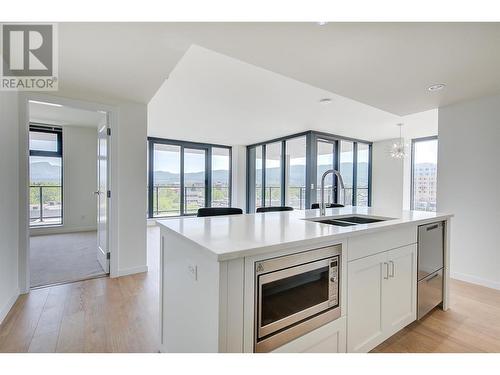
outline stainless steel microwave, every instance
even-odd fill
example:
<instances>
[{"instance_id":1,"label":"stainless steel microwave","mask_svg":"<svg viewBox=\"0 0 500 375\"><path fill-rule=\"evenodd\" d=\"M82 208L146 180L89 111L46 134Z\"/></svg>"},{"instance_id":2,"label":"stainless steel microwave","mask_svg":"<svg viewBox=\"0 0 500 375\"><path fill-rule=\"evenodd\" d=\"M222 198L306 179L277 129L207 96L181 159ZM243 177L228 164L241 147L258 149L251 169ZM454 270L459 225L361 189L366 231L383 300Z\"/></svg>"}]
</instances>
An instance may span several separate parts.
<instances>
[{"instance_id":1,"label":"stainless steel microwave","mask_svg":"<svg viewBox=\"0 0 500 375\"><path fill-rule=\"evenodd\" d=\"M267 352L284 344L339 317L340 313L340 284L341 262L341 244L318 249L266 260L255 263L255 337L254 348L255 352Z\"/></svg>"}]
</instances>

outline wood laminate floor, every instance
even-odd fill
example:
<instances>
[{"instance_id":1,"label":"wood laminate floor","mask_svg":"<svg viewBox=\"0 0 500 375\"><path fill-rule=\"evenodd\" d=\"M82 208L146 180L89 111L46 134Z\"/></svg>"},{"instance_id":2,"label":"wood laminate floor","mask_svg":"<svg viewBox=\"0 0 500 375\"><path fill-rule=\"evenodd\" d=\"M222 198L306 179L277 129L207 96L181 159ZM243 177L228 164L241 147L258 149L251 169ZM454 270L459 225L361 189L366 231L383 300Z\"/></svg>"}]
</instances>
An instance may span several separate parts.
<instances>
[{"instance_id":1,"label":"wood laminate floor","mask_svg":"<svg viewBox=\"0 0 500 375\"><path fill-rule=\"evenodd\" d=\"M21 296L0 327L0 352L156 352L158 347L158 273L159 229L155 227L148 229L148 260L149 272L114 279L102 278L34 290L28 295ZM446 312L436 309L423 320L413 323L377 347L372 352L500 352L500 291L452 280L450 309Z\"/></svg>"}]
</instances>

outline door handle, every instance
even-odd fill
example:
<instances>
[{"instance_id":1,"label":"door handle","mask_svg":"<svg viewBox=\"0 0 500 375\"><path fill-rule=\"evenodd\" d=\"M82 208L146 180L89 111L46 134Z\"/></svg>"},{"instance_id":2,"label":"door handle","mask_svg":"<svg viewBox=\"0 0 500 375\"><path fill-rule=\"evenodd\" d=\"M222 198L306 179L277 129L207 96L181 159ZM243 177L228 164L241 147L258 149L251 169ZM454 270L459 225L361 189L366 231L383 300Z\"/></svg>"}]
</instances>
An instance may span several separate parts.
<instances>
[{"instance_id":1,"label":"door handle","mask_svg":"<svg viewBox=\"0 0 500 375\"><path fill-rule=\"evenodd\" d=\"M386 262L383 263L385 267L385 274L384 279L386 279L386 281L389 277L389 264Z\"/></svg>"},{"instance_id":2,"label":"door handle","mask_svg":"<svg viewBox=\"0 0 500 375\"><path fill-rule=\"evenodd\" d=\"M391 264L391 274L390 272L389 277L393 278L395 275L395 265L394 261L393 262L392 260L388 262Z\"/></svg>"},{"instance_id":3,"label":"door handle","mask_svg":"<svg viewBox=\"0 0 500 375\"><path fill-rule=\"evenodd\" d=\"M99 195L100 193L100 191L94 191L93 194L95 195Z\"/></svg>"}]
</instances>

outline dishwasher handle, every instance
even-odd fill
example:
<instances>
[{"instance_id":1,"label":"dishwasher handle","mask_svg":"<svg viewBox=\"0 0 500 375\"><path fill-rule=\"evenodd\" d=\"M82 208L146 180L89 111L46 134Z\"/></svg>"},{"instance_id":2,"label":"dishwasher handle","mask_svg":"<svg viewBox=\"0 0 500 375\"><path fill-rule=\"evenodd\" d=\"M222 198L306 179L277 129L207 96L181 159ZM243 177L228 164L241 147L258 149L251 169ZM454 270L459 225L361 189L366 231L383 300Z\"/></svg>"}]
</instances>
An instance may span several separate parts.
<instances>
[{"instance_id":1,"label":"dishwasher handle","mask_svg":"<svg viewBox=\"0 0 500 375\"><path fill-rule=\"evenodd\" d=\"M426 227L426 231L429 231L440 228L442 225L442 223L435 223L437 224L433 224Z\"/></svg>"}]
</instances>

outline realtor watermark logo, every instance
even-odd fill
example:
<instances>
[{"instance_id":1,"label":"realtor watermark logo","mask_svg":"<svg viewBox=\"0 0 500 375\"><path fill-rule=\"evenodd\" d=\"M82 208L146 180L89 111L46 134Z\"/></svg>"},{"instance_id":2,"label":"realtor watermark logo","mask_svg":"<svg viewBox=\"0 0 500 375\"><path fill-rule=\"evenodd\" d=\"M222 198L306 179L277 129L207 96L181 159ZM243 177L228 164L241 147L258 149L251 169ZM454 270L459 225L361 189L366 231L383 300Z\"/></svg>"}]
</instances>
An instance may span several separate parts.
<instances>
[{"instance_id":1,"label":"realtor watermark logo","mask_svg":"<svg viewBox=\"0 0 500 375\"><path fill-rule=\"evenodd\" d=\"M1 24L1 61L0 90L9 91L58 91L58 61L57 24Z\"/></svg>"}]
</instances>

